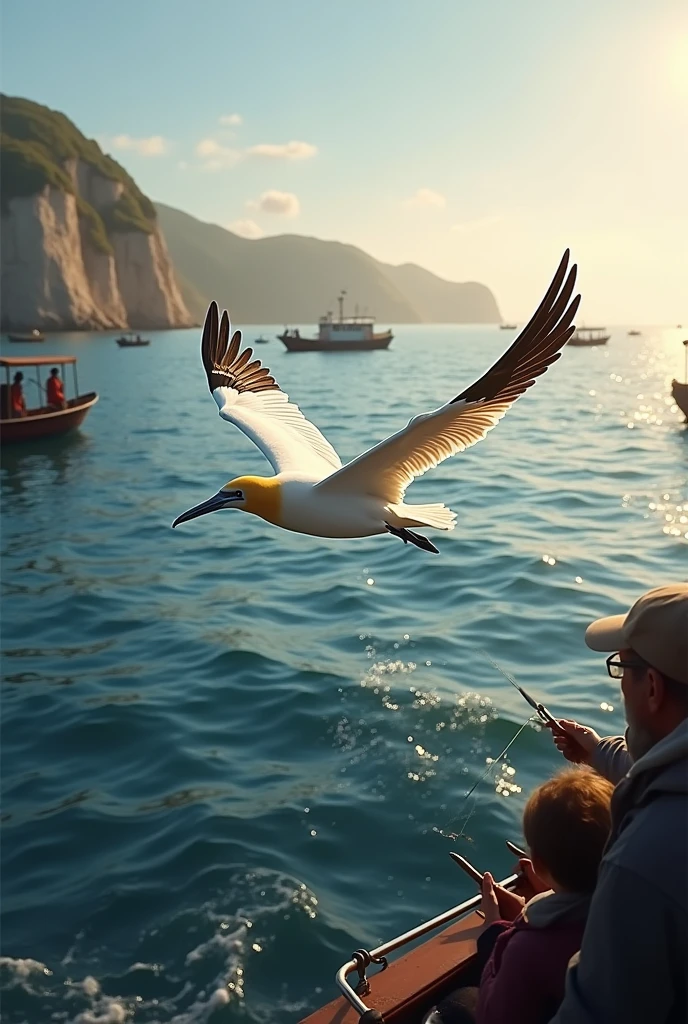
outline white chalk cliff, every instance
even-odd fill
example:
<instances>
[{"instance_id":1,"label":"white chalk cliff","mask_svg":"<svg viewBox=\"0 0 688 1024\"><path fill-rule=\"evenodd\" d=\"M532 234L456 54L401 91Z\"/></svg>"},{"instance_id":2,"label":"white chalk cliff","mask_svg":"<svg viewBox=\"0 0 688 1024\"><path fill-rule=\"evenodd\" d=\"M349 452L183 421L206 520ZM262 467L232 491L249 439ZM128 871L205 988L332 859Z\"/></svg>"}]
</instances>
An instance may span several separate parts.
<instances>
[{"instance_id":1,"label":"white chalk cliff","mask_svg":"<svg viewBox=\"0 0 688 1024\"><path fill-rule=\"evenodd\" d=\"M1 321L3 330L47 329L52 330L126 328L166 328L188 326L192 321L179 292L167 248L157 222L153 222L151 231L116 229L100 236L100 245L94 231L92 210L105 218L124 191L123 184L99 174L97 169L76 157L61 164L74 189L73 193L49 183L34 195L12 197L3 204L1 225L2 243ZM84 210L84 202L90 207L90 216Z\"/></svg>"}]
</instances>

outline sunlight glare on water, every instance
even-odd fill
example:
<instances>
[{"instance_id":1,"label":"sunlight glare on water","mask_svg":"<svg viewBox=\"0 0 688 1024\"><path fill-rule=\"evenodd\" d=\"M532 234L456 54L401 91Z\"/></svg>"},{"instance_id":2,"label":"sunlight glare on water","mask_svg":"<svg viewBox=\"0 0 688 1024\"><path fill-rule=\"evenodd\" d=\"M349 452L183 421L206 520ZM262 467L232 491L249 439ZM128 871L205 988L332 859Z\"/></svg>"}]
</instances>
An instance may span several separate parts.
<instances>
[{"instance_id":1,"label":"sunlight glare on water","mask_svg":"<svg viewBox=\"0 0 688 1024\"><path fill-rule=\"evenodd\" d=\"M645 329L640 339L618 329L605 349L569 349L485 440L422 478L409 492L410 502L444 501L459 514L454 533L431 532L439 557L387 537L341 542L287 534L250 516L224 512L169 529L173 518L240 473L270 471L249 440L220 420L202 377L196 331L154 334L150 349L123 351L105 337L68 335L50 340L49 349L78 355L80 380L102 396L80 432L55 443L4 450L2 471L3 697L3 1019L10 1024L73 1021L288 1024L334 995L333 974L356 947L373 945L473 894L471 883L449 860L446 834L482 869L508 873L513 863L503 839L520 840L520 813L531 789L560 764L548 733L532 722L498 759L529 714L527 705L481 653L485 650L556 714L576 718L609 735L623 728L619 688L582 639L592 618L621 610L648 587L688 575L688 433L669 393L684 358L678 332ZM287 355L275 339L260 352L280 382L348 460L419 413L449 399L483 372L504 348L504 336L491 327L401 326L386 353ZM468 802L465 793L488 770Z\"/></svg>"}]
</instances>

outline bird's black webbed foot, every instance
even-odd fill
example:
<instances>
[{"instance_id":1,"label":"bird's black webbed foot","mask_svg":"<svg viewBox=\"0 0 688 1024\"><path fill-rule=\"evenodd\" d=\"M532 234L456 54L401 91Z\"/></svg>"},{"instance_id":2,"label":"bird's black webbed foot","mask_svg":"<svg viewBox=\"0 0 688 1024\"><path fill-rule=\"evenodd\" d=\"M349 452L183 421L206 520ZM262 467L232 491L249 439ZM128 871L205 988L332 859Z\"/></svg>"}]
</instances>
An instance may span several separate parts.
<instances>
[{"instance_id":1,"label":"bird's black webbed foot","mask_svg":"<svg viewBox=\"0 0 688 1024\"><path fill-rule=\"evenodd\" d=\"M386 529L389 533L402 539L405 544L409 542L423 550L435 553L439 553L439 549L429 540L425 537L414 532L406 528L396 528L385 522Z\"/></svg>"}]
</instances>

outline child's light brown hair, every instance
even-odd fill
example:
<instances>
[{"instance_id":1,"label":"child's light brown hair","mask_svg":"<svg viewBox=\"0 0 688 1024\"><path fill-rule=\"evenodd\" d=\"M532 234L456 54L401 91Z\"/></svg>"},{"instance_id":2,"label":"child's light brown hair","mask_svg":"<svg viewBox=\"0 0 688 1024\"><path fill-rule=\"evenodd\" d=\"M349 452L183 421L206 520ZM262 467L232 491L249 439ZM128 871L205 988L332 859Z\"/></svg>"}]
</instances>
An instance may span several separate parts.
<instances>
[{"instance_id":1,"label":"child's light brown hair","mask_svg":"<svg viewBox=\"0 0 688 1024\"><path fill-rule=\"evenodd\" d=\"M523 832L532 857L537 858L562 888L572 892L592 892L595 888L600 861L611 829L610 804L614 786L591 769L578 767L563 770L534 791L527 802L523 817Z\"/></svg>"}]
</instances>

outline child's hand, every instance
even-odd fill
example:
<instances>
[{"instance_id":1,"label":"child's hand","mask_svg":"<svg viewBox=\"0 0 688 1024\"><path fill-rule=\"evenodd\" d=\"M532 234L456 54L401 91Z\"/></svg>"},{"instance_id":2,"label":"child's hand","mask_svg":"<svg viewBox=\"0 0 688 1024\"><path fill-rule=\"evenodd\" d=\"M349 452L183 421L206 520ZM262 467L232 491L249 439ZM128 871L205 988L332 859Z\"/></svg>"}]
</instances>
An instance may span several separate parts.
<instances>
[{"instance_id":1,"label":"child's hand","mask_svg":"<svg viewBox=\"0 0 688 1024\"><path fill-rule=\"evenodd\" d=\"M536 874L533 865L532 860L528 858L521 858L518 863L518 869L524 878L525 884L521 886L521 890L528 899L542 892L549 891L550 887Z\"/></svg>"},{"instance_id":2,"label":"child's hand","mask_svg":"<svg viewBox=\"0 0 688 1024\"><path fill-rule=\"evenodd\" d=\"M493 877L489 872L484 872L481 889L482 895L481 909L483 913L486 925L488 926L501 919L497 897Z\"/></svg>"},{"instance_id":3,"label":"child's hand","mask_svg":"<svg viewBox=\"0 0 688 1024\"><path fill-rule=\"evenodd\" d=\"M522 898L495 884L492 875L486 871L483 876L481 909L485 918L485 922L488 926L498 920L514 920L520 913L525 903Z\"/></svg>"}]
</instances>

